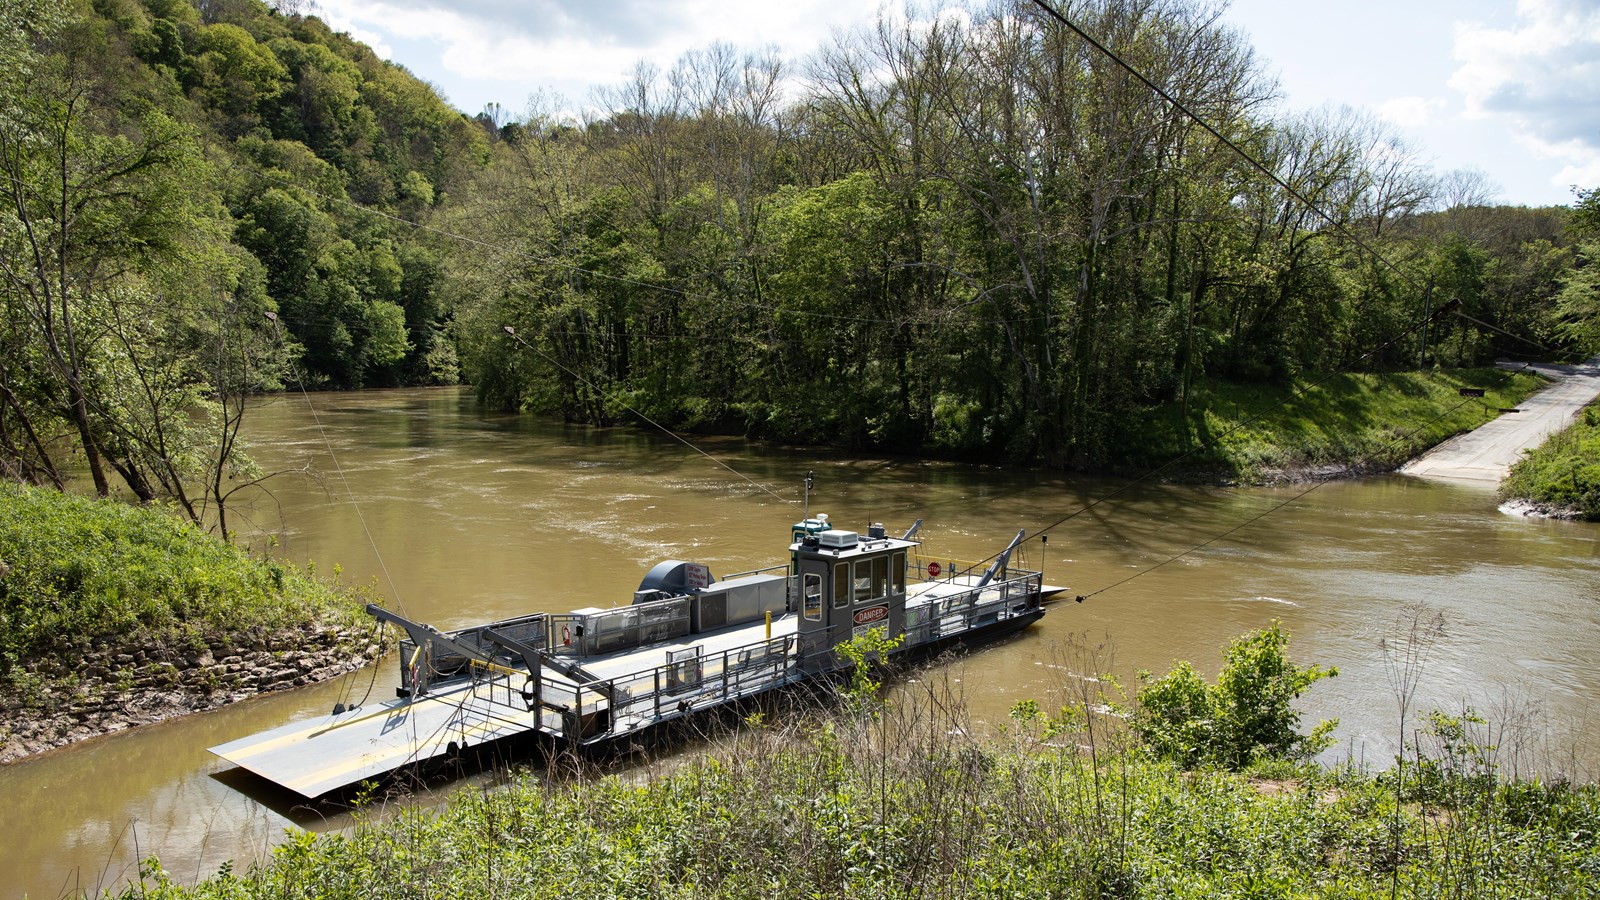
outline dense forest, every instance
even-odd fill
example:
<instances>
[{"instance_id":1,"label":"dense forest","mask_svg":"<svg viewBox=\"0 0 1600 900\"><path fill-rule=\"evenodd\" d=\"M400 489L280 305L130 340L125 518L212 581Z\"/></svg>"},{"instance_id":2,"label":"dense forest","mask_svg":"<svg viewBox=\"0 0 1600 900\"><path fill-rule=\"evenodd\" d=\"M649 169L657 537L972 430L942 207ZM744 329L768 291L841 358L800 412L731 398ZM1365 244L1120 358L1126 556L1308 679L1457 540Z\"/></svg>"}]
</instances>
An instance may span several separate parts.
<instances>
[{"instance_id":1,"label":"dense forest","mask_svg":"<svg viewBox=\"0 0 1600 900\"><path fill-rule=\"evenodd\" d=\"M547 102L516 119L450 110L427 85L291 4L242 0L0 0L0 330L0 468L31 482L62 484L78 459L103 494L117 477L140 499L169 498L197 518L255 475L237 440L245 397L255 391L470 382L488 403L602 424L647 417L670 428L1101 469L1136 441L1129 413L1167 405L1185 421L1200 381L1278 382L1308 373L1476 365L1500 355L1544 355L1600 348L1600 190L1578 194L1573 209L1493 206L1481 175L1433 172L1382 122L1344 109L1286 114L1250 45L1204 0L1096 0L1074 7L1079 22L1216 129L1203 128L1030 4L998 1L842 35L802 61L720 45L691 50L668 72L642 65L579 118ZM1266 177L1218 137L1258 158L1282 183Z\"/></svg>"},{"instance_id":2,"label":"dense forest","mask_svg":"<svg viewBox=\"0 0 1600 900\"><path fill-rule=\"evenodd\" d=\"M354 387L454 380L457 366L445 328L443 260L404 220L425 216L490 163L489 142L479 125L446 106L428 86L312 17L280 14L253 0L186 2L0 0L0 275L0 469L25 480L62 486L78 463L103 495L117 478L139 499L169 498L196 521L256 474L238 442L245 396L290 385Z\"/></svg>"}]
</instances>

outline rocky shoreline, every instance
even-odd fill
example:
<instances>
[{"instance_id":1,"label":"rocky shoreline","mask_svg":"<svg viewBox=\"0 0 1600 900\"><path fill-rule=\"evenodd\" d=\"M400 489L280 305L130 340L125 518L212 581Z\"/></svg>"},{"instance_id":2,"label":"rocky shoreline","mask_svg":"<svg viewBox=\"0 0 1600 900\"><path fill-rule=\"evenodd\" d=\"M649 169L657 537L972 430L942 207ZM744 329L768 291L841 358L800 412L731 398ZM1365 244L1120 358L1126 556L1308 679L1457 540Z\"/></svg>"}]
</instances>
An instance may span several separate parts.
<instances>
[{"instance_id":1,"label":"rocky shoreline","mask_svg":"<svg viewBox=\"0 0 1600 900\"><path fill-rule=\"evenodd\" d=\"M376 662L384 649L370 629L315 624L307 628L270 632L263 629L150 648L97 648L77 653L65 671L31 673L44 682L31 702L0 693L0 763L8 763L75 742L229 704L262 693L284 690L323 681Z\"/></svg>"},{"instance_id":2,"label":"rocky shoreline","mask_svg":"<svg viewBox=\"0 0 1600 900\"><path fill-rule=\"evenodd\" d=\"M1498 508L1502 513L1529 518L1538 518L1565 521L1580 521L1584 519L1583 511L1573 507L1559 507L1536 502L1527 498L1512 498L1502 503Z\"/></svg>"}]
</instances>

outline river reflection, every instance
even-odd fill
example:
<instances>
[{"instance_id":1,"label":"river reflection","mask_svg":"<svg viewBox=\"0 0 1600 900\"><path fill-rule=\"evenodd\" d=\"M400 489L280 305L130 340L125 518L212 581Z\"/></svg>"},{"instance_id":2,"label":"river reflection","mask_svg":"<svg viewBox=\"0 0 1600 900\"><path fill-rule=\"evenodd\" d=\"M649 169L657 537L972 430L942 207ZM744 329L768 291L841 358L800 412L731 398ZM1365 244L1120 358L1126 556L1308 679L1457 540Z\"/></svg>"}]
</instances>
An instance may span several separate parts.
<instances>
[{"instance_id":1,"label":"river reflection","mask_svg":"<svg viewBox=\"0 0 1600 900\"><path fill-rule=\"evenodd\" d=\"M1395 476L1328 484L1273 512L1304 487L1249 490L1143 484L1078 513L1122 484L1028 471L893 459L862 459L713 438L695 442L734 473L669 437L627 429L586 429L479 410L466 388L317 395L265 399L248 422L254 456L270 471L312 470L316 475L286 474L234 512L244 542L274 554L374 588L407 615L447 628L526 612L623 603L652 564L669 557L704 562L720 575L782 561L806 470L817 472L811 507L850 529L881 521L896 533L921 517L927 549L956 559L986 558L1021 527L1032 531L1073 514L1028 560L1088 602L1058 604L1028 633L948 666L979 723L998 721L1018 698L1050 699L1063 683L1064 648L1075 636L1111 646L1122 678L1186 658L1212 676L1228 639L1277 619L1292 635L1295 658L1340 668L1304 698L1305 720L1339 717L1338 745L1328 756L1387 763L1397 748L1397 701L1380 640L1397 638L1411 606L1422 601L1444 616L1445 631L1426 662L1413 708L1458 710L1468 702L1494 718L1527 717L1546 755L1586 778L1600 759L1594 699L1600 687L1591 649L1600 637L1600 526L1523 520L1498 513L1489 492ZM205 748L299 717L324 713L340 698L367 690L371 671L325 685L262 699L58 751L0 770L0 786L11 812L0 826L0 864L9 894L51 897L137 879L139 857L154 853L182 881L211 874L227 859L259 859L291 826L325 829L349 824L326 810L287 811L234 788ZM392 697L391 661L379 673L374 694Z\"/></svg>"}]
</instances>

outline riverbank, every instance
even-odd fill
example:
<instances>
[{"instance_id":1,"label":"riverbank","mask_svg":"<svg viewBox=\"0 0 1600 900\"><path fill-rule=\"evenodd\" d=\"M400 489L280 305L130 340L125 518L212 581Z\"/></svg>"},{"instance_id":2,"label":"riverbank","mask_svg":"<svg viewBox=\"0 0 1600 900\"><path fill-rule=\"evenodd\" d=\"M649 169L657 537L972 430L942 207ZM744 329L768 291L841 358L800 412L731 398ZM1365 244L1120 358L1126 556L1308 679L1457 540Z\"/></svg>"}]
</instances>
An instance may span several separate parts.
<instances>
[{"instance_id":1,"label":"riverbank","mask_svg":"<svg viewBox=\"0 0 1600 900\"><path fill-rule=\"evenodd\" d=\"M8 484L0 486L0 722L0 762L9 762L65 744L229 703L260 693L308 684L354 670L375 660L383 649L354 596L280 563L257 558L161 511Z\"/></svg>"},{"instance_id":2,"label":"riverbank","mask_svg":"<svg viewBox=\"0 0 1600 900\"><path fill-rule=\"evenodd\" d=\"M0 691L0 763L8 763L71 743L226 705L258 694L307 685L359 669L378 660L380 648L371 629L333 626L312 622L303 629L222 634L180 644L164 639L142 647L131 643L74 653L69 660L33 662L29 676L37 680L35 690Z\"/></svg>"},{"instance_id":3,"label":"riverbank","mask_svg":"<svg viewBox=\"0 0 1600 900\"><path fill-rule=\"evenodd\" d=\"M557 769L511 777L500 790L466 790L442 807L375 810L339 834L298 833L259 865L230 865L209 880L188 887L158 868L124 889L123 897L218 898L411 896L422 888L438 896L689 897L1225 898L1274 896L1415 897L1500 895L1509 884L1522 896L1591 896L1600 886L1600 853L1591 837L1600 826L1600 789L1561 782L1498 777L1504 752L1480 744L1476 725L1446 718L1433 722L1445 744L1426 733L1404 772L1269 764L1241 773L1212 768L1185 770L1154 757L1080 694L1047 720L1020 703L1011 728L994 738L978 739L952 686L933 678L921 691L878 716L756 716L693 760L660 768L647 762L623 776Z\"/></svg>"},{"instance_id":4,"label":"riverbank","mask_svg":"<svg viewBox=\"0 0 1600 900\"><path fill-rule=\"evenodd\" d=\"M1128 420L1120 442L1127 448L1116 468L1124 475L1160 470L1162 479L1177 482L1233 485L1307 482L1391 472L1424 450L1495 419L1503 408L1512 408L1547 383L1533 374L1483 368L1305 377L1284 385L1202 381L1195 386L1186 408L1175 401Z\"/></svg>"},{"instance_id":5,"label":"riverbank","mask_svg":"<svg viewBox=\"0 0 1600 900\"><path fill-rule=\"evenodd\" d=\"M1600 406L1590 405L1569 427L1554 435L1515 464L1500 489L1504 510L1515 514L1552 518L1600 521Z\"/></svg>"}]
</instances>

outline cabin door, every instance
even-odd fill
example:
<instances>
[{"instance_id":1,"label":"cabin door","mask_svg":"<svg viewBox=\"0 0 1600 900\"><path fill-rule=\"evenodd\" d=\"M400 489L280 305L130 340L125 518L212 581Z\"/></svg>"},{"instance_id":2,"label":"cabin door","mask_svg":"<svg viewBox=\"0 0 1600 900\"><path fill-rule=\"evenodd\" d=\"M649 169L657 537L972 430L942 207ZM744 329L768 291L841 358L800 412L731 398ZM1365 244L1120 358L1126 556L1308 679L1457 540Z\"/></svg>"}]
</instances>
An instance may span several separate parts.
<instances>
[{"instance_id":1,"label":"cabin door","mask_svg":"<svg viewBox=\"0 0 1600 900\"><path fill-rule=\"evenodd\" d=\"M800 558L799 565L800 604L798 627L800 660L803 667L814 672L832 668L830 651L837 638L831 617L831 604L829 600L833 592L830 561L823 559Z\"/></svg>"}]
</instances>

